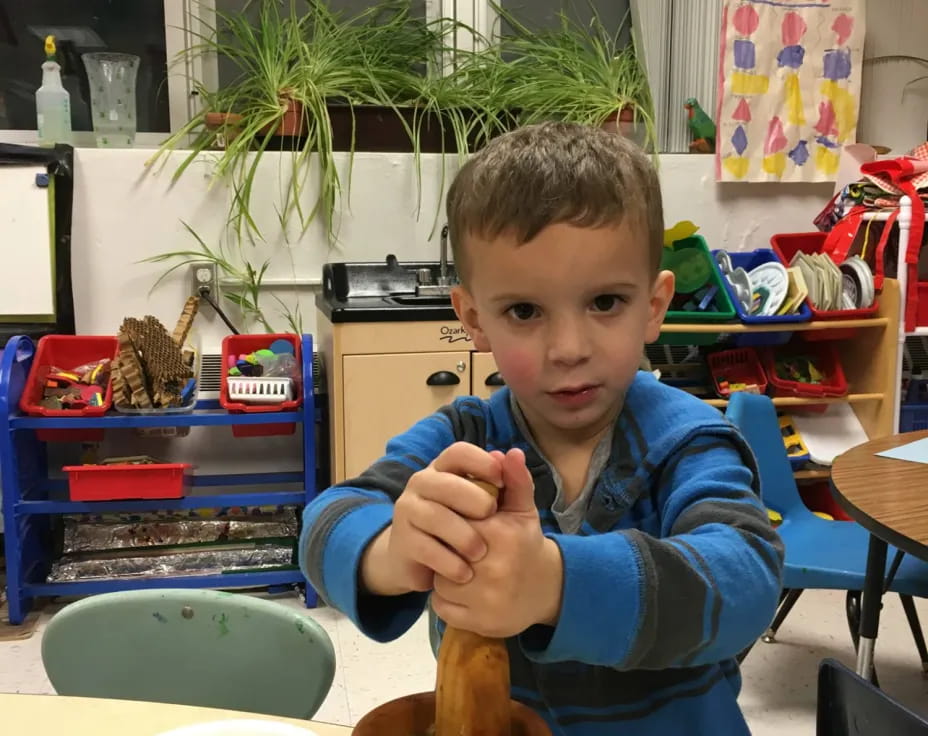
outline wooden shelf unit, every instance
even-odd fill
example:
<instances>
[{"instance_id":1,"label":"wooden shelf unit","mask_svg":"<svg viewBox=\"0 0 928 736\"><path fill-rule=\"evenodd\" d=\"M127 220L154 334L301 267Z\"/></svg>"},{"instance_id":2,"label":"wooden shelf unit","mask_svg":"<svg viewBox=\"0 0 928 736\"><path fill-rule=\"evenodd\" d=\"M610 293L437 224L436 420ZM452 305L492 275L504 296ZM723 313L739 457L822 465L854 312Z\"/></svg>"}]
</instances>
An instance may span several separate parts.
<instances>
[{"instance_id":1,"label":"wooden shelf unit","mask_svg":"<svg viewBox=\"0 0 928 736\"><path fill-rule=\"evenodd\" d=\"M897 337L899 333L900 295L899 281L885 278L883 289L879 297L879 308L875 318L769 325L756 325L716 323L687 324L683 323L662 325L662 333L703 335L784 332L803 333L839 330L847 334L832 341L837 345L849 388L848 396L835 398L776 397L773 401L778 408L798 407L843 402L850 403L870 439L895 433L895 405L897 393ZM729 404L726 399L706 399L707 403L722 410Z\"/></svg>"}]
</instances>

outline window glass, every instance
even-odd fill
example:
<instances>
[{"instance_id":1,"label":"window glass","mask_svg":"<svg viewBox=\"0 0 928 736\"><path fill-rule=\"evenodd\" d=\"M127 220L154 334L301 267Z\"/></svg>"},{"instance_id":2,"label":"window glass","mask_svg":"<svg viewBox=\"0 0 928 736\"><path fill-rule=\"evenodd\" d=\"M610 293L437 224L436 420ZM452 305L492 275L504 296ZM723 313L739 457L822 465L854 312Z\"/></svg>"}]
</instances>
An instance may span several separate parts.
<instances>
[{"instance_id":1,"label":"window glass","mask_svg":"<svg viewBox=\"0 0 928 736\"><path fill-rule=\"evenodd\" d=\"M135 54L141 58L137 86L139 132L167 132L170 126L166 58L164 0L0 0L0 129L36 130L35 90L41 85L45 36L56 35L59 61L62 67L62 80L71 97L72 126L75 131L92 131L87 75L80 57L82 53L105 51Z\"/></svg>"}]
</instances>

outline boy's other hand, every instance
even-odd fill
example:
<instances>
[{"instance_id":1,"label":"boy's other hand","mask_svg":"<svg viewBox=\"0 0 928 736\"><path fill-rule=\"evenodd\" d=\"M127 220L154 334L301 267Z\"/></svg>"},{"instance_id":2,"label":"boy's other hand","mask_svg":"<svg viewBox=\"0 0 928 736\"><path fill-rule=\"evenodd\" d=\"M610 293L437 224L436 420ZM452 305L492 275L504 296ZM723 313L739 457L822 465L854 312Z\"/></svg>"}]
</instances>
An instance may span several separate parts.
<instances>
[{"instance_id":1,"label":"boy's other hand","mask_svg":"<svg viewBox=\"0 0 928 736\"><path fill-rule=\"evenodd\" d=\"M472 563L473 577L467 581L451 578L436 571L432 604L435 611L447 624L487 636L503 638L519 634L534 624L555 625L559 616L563 578L563 565L557 545L542 534L534 498L534 484L521 450L513 449L504 456L498 452L491 453L500 460L503 472L503 492L497 513L487 519L470 522L487 544L487 555Z\"/></svg>"},{"instance_id":2,"label":"boy's other hand","mask_svg":"<svg viewBox=\"0 0 928 736\"><path fill-rule=\"evenodd\" d=\"M497 501L469 480L467 476L486 481L498 487L503 484L502 453L492 454L473 444L460 442L449 447L429 466L412 475L395 505L393 523L371 543L362 560L362 579L367 592L383 595L398 595L406 592L431 590L435 574L459 583L465 583L473 577L472 563L482 559L487 551L487 545L472 523L489 517L496 512Z\"/></svg>"}]
</instances>

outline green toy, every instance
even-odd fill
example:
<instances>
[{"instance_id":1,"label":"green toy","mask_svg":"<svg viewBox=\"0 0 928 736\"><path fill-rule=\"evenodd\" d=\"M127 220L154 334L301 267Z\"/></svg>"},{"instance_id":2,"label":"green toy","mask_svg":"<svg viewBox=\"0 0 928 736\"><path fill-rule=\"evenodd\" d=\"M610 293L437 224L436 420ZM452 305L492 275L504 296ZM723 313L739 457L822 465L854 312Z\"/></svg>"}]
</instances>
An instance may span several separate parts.
<instances>
[{"instance_id":1,"label":"green toy","mask_svg":"<svg viewBox=\"0 0 928 736\"><path fill-rule=\"evenodd\" d=\"M705 111L701 107L695 98L688 98L683 105L688 112L688 123L693 139L690 145L690 150L695 152L710 153L715 152L717 129L715 124Z\"/></svg>"}]
</instances>

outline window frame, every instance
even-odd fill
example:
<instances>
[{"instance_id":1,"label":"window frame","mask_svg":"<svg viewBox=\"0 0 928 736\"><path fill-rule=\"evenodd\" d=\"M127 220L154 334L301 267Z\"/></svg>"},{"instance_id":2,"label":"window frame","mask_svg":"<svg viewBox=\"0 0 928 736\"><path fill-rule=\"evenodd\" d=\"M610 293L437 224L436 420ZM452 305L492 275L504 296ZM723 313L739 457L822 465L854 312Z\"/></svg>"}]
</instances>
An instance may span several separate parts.
<instances>
[{"instance_id":1,"label":"window frame","mask_svg":"<svg viewBox=\"0 0 928 736\"><path fill-rule=\"evenodd\" d=\"M192 80L200 80L207 89L215 90L218 86L218 60L214 54L202 54L193 58L180 53L198 42L199 37L215 26L215 0L162 0L165 22L164 26L166 55L168 65L167 84L170 132L141 132L137 134L134 147L139 148L157 147L171 134L182 128L200 109L202 103ZM425 0L426 18L432 21L440 17L452 17L473 28L485 38L493 40L499 32L499 17L488 0ZM38 136L37 130L20 130L0 129L0 142L36 145ZM73 144L77 147L96 147L93 131L74 131ZM455 34L454 48L469 51L475 50L473 37L463 32ZM672 115L672 110L657 110L660 116ZM658 0L672 7L675 0ZM642 0L629 0L632 7ZM668 135L663 136L666 144Z\"/></svg>"}]
</instances>

